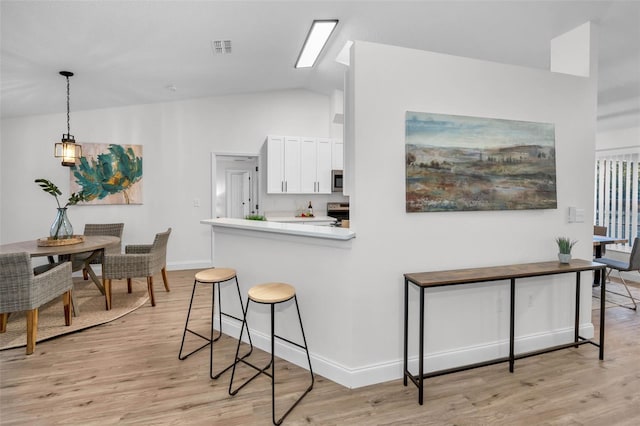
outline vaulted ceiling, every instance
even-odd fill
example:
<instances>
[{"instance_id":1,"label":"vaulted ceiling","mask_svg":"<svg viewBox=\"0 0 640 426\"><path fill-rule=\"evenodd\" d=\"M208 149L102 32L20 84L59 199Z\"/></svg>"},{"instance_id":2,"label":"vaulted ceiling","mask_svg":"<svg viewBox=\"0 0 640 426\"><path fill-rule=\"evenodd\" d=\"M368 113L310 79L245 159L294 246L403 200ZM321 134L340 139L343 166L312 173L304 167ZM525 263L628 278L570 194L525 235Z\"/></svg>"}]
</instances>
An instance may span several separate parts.
<instances>
[{"instance_id":1,"label":"vaulted ceiling","mask_svg":"<svg viewBox=\"0 0 640 426\"><path fill-rule=\"evenodd\" d=\"M599 33L599 117L606 120L640 112L640 2L627 1L271 1L1 1L1 113L3 118L66 111L66 83L58 71L69 70L76 74L71 80L71 111L291 88L303 88L327 94L342 88L345 66L334 60L347 40L363 40L544 69L549 68L549 40L588 21L595 22ZM316 66L311 69L297 69L293 66L312 20L338 18L340 23ZM213 55L212 40L232 40L232 54Z\"/></svg>"}]
</instances>

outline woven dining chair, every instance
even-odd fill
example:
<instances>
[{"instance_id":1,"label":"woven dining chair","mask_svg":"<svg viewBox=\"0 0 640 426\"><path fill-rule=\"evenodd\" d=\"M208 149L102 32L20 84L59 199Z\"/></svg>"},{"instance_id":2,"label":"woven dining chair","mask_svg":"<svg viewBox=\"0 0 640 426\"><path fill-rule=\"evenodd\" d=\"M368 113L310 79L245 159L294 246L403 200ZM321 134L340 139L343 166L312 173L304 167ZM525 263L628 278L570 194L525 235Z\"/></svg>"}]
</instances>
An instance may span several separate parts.
<instances>
[{"instance_id":1,"label":"woven dining chair","mask_svg":"<svg viewBox=\"0 0 640 426\"><path fill-rule=\"evenodd\" d=\"M106 306L107 310L111 309L111 283L113 279L127 279L128 291L131 294L132 278L146 277L148 290L152 306L155 306L155 300L153 290L153 275L159 272L161 272L164 283L165 291L170 292L168 279L166 273L166 253L168 241L172 228L168 228L168 230L164 232L156 234L153 244L141 245L126 245L124 254L105 254L103 265L103 278L104 282Z\"/></svg>"},{"instance_id":2,"label":"woven dining chair","mask_svg":"<svg viewBox=\"0 0 640 426\"><path fill-rule=\"evenodd\" d=\"M71 311L71 295L73 287L71 262L65 262L57 265L38 275L34 275L30 255L25 252L0 254L0 332L6 332L7 321L10 313L26 311L27 345L25 354L29 355L34 352L36 343L38 318L38 308L48 302L59 296L63 297L65 325L70 326L72 322Z\"/></svg>"},{"instance_id":3,"label":"woven dining chair","mask_svg":"<svg viewBox=\"0 0 640 426\"><path fill-rule=\"evenodd\" d=\"M85 224L83 235L88 236L114 236L121 239L118 243L105 247L104 254L120 254L122 251L122 238L124 223L106 223L104 224ZM84 280L88 280L88 272L84 266L84 262L93 254L90 252L73 255L72 259L74 272L82 267ZM92 264L102 264L102 255L99 254L88 263Z\"/></svg>"}]
</instances>

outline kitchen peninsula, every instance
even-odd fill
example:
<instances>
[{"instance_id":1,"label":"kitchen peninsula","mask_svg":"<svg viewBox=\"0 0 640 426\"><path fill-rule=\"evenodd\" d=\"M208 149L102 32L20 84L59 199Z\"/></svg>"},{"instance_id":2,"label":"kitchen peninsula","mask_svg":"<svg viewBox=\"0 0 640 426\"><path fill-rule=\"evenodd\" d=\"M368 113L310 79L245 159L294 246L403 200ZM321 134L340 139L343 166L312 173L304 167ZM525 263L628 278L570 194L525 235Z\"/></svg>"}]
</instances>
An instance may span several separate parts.
<instances>
[{"instance_id":1,"label":"kitchen peninsula","mask_svg":"<svg viewBox=\"0 0 640 426\"><path fill-rule=\"evenodd\" d=\"M316 238L345 241L355 238L355 233L349 229L336 227L310 225L302 223L294 223L275 221L260 221L230 218L203 219L201 223L207 225L211 225L215 232L219 228L265 233Z\"/></svg>"},{"instance_id":2,"label":"kitchen peninsula","mask_svg":"<svg viewBox=\"0 0 640 426\"><path fill-rule=\"evenodd\" d=\"M213 233L213 266L234 268L237 272L240 288L245 302L248 289L257 284L272 282L284 282L295 286L305 331L311 354L314 372L351 388L353 381L349 368L339 362L351 357L351 347L342 343L351 340L352 302L348 296L353 288L352 258L357 242L356 234L352 228L225 218L205 219L199 223L211 226ZM248 320L254 345L261 349L270 350L270 328L269 309L253 309ZM295 307L283 306L282 314L276 316L275 328L278 334L295 339L300 330L295 327ZM276 341L275 355L299 365L305 365L306 357L303 352ZM231 314L242 317L236 295L222 287L221 297L222 303ZM240 334L239 326L235 321L224 318L223 333L236 337Z\"/></svg>"}]
</instances>

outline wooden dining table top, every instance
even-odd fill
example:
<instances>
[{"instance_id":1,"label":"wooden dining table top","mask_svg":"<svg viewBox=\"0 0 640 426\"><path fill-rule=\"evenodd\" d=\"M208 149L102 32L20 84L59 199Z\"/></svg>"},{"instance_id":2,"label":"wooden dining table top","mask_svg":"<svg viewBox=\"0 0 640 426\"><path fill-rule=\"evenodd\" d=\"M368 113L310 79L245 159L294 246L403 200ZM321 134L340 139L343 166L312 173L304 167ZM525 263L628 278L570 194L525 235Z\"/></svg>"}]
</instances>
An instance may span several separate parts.
<instances>
[{"instance_id":1,"label":"wooden dining table top","mask_svg":"<svg viewBox=\"0 0 640 426\"><path fill-rule=\"evenodd\" d=\"M121 239L114 236L83 236L84 241L76 244L63 245L59 246L38 246L38 240L33 240L4 244L0 245L0 254L14 253L19 252L25 252L29 253L31 257L50 256L81 253L102 249L113 244L117 244Z\"/></svg>"},{"instance_id":2,"label":"wooden dining table top","mask_svg":"<svg viewBox=\"0 0 640 426\"><path fill-rule=\"evenodd\" d=\"M615 238L604 236L597 235L593 235L593 244L594 246L606 244L610 244L627 243L628 241L627 239L619 238Z\"/></svg>"}]
</instances>

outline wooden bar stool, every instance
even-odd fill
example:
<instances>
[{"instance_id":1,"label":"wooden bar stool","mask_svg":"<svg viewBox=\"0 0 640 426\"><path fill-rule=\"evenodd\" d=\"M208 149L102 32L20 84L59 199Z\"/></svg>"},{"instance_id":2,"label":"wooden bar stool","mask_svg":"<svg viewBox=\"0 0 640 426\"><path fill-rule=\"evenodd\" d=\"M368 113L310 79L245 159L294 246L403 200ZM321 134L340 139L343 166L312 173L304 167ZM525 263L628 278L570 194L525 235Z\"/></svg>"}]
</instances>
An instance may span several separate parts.
<instances>
[{"instance_id":1,"label":"wooden bar stool","mask_svg":"<svg viewBox=\"0 0 640 426\"><path fill-rule=\"evenodd\" d=\"M244 312L244 316L238 346L236 352L229 389L229 394L234 395L255 378L261 374L271 377L272 403L272 420L275 425L280 425L284 419L302 399L313 388L314 382L314 377L298 304L294 286L284 283L267 283L254 286L248 292L248 298ZM311 379L311 384L304 392L288 409L277 421L275 417L275 385L274 338L277 338L305 350L308 362ZM246 356L241 358L238 357L242 335L246 325L248 333L249 329L246 320L250 301L257 303L270 305L271 321L271 356L269 364L262 368L256 366L245 360ZM274 306L279 303L287 302L292 299L294 300L297 312L304 345L299 344L283 337L276 335L274 329ZM240 361L258 371L257 373L248 379L235 390L232 389L236 366ZM270 366L271 372L267 372Z\"/></svg>"},{"instance_id":2,"label":"wooden bar stool","mask_svg":"<svg viewBox=\"0 0 640 426\"><path fill-rule=\"evenodd\" d=\"M245 309L242 303L242 299L237 277L236 270L229 268L213 268L196 273L190 302L179 354L179 359L183 360L187 358L191 355L210 345L210 375L211 379L216 379L226 371L235 365L235 362L231 364L215 375L213 373L213 343L219 340L222 334L222 314L243 323L243 317L246 317ZM191 311L196 288L200 284L212 284L211 322L210 329L210 336L207 337L188 328ZM235 279L238 298L243 314L242 318L223 312L220 294L220 284L231 280ZM206 341L205 344L185 355L182 355L187 331L188 332ZM220 329L218 335L214 339L215 294L216 286L218 291L219 309L218 308ZM251 354L253 347L250 335L248 331L248 336L250 347L249 351L243 358ZM239 354L236 352L236 359ZM240 343L242 337L240 336Z\"/></svg>"}]
</instances>

